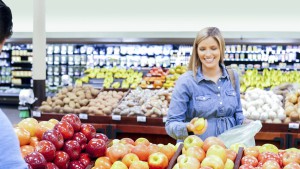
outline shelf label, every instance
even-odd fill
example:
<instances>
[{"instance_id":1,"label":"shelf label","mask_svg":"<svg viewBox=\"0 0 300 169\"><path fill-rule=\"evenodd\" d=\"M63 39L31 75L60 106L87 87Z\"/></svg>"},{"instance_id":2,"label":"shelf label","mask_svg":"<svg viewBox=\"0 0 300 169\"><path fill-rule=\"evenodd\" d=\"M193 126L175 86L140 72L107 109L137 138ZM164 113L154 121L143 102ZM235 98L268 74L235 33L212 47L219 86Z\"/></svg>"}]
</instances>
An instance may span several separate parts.
<instances>
[{"instance_id":1,"label":"shelf label","mask_svg":"<svg viewBox=\"0 0 300 169\"><path fill-rule=\"evenodd\" d=\"M80 120L81 119L87 120L88 118L88 114L80 113L79 116Z\"/></svg>"},{"instance_id":2,"label":"shelf label","mask_svg":"<svg viewBox=\"0 0 300 169\"><path fill-rule=\"evenodd\" d=\"M167 117L163 117L163 123L165 123L167 119Z\"/></svg>"},{"instance_id":3,"label":"shelf label","mask_svg":"<svg viewBox=\"0 0 300 169\"><path fill-rule=\"evenodd\" d=\"M41 112L39 111L33 111L32 114L33 117L41 117Z\"/></svg>"},{"instance_id":4,"label":"shelf label","mask_svg":"<svg viewBox=\"0 0 300 169\"><path fill-rule=\"evenodd\" d=\"M137 122L146 122L146 116L137 116Z\"/></svg>"},{"instance_id":5,"label":"shelf label","mask_svg":"<svg viewBox=\"0 0 300 169\"><path fill-rule=\"evenodd\" d=\"M119 115L112 115L112 120L119 121L121 120L121 116Z\"/></svg>"},{"instance_id":6,"label":"shelf label","mask_svg":"<svg viewBox=\"0 0 300 169\"><path fill-rule=\"evenodd\" d=\"M289 123L289 129L299 129L299 123Z\"/></svg>"}]
</instances>

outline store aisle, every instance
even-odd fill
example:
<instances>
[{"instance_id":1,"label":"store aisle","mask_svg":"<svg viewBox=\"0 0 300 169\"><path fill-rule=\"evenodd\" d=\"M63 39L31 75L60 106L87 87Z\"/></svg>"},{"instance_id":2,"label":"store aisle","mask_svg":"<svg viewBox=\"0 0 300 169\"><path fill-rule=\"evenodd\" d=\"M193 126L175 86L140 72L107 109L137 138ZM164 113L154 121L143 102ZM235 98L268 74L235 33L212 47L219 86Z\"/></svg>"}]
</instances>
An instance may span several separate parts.
<instances>
[{"instance_id":1,"label":"store aisle","mask_svg":"<svg viewBox=\"0 0 300 169\"><path fill-rule=\"evenodd\" d=\"M6 115L8 117L12 124L16 124L20 121L22 120L19 116L19 112L17 108L17 106L3 106L1 105L0 107L2 110Z\"/></svg>"}]
</instances>

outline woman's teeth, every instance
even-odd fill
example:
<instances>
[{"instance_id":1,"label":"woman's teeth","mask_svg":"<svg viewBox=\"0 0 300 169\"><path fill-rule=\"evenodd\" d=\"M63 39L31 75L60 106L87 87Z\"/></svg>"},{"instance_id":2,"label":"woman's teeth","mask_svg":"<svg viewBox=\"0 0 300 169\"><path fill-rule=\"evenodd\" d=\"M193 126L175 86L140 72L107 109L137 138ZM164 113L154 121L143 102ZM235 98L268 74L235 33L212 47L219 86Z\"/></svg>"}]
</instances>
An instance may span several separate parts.
<instances>
[{"instance_id":1,"label":"woman's teeth","mask_svg":"<svg viewBox=\"0 0 300 169\"><path fill-rule=\"evenodd\" d=\"M205 61L209 63L213 62L214 60L214 58L205 58Z\"/></svg>"}]
</instances>

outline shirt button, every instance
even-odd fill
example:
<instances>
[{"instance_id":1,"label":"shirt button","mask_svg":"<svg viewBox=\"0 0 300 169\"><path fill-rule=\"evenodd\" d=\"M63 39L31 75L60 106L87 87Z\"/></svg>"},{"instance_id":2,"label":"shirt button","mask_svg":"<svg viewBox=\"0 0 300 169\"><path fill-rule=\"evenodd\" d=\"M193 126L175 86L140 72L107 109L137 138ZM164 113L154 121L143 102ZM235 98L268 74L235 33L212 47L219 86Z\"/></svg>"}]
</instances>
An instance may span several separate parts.
<instances>
[{"instance_id":1,"label":"shirt button","mask_svg":"<svg viewBox=\"0 0 300 169\"><path fill-rule=\"evenodd\" d=\"M217 88L220 89L220 86Z\"/></svg>"},{"instance_id":2,"label":"shirt button","mask_svg":"<svg viewBox=\"0 0 300 169\"><path fill-rule=\"evenodd\" d=\"M218 80L221 81L221 79Z\"/></svg>"},{"instance_id":3,"label":"shirt button","mask_svg":"<svg viewBox=\"0 0 300 169\"><path fill-rule=\"evenodd\" d=\"M222 105L222 102L220 102L220 105Z\"/></svg>"},{"instance_id":4,"label":"shirt button","mask_svg":"<svg viewBox=\"0 0 300 169\"><path fill-rule=\"evenodd\" d=\"M218 97L220 97L220 94L218 94Z\"/></svg>"}]
</instances>

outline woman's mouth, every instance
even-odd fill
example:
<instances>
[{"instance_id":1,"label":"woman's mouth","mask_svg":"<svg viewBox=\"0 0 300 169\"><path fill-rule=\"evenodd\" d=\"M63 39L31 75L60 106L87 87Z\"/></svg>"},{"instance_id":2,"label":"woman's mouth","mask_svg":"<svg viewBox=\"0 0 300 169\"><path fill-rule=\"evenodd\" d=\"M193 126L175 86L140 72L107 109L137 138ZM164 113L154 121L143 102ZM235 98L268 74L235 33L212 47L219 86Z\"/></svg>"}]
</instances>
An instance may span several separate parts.
<instances>
[{"instance_id":1,"label":"woman's mouth","mask_svg":"<svg viewBox=\"0 0 300 169\"><path fill-rule=\"evenodd\" d=\"M205 58L204 60L208 63L212 63L214 60L214 58Z\"/></svg>"}]
</instances>

